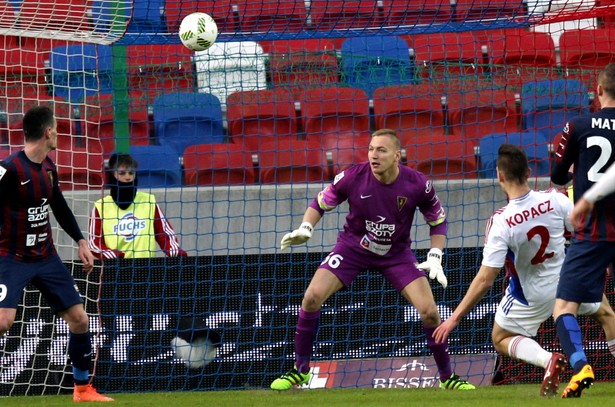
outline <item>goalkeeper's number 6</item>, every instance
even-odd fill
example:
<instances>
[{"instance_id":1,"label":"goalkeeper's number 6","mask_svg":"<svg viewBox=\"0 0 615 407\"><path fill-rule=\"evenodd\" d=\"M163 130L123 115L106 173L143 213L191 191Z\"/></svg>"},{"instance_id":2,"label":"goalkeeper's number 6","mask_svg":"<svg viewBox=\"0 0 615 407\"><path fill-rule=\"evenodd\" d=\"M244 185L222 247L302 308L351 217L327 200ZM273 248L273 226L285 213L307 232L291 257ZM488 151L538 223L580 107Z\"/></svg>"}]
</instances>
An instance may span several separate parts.
<instances>
[{"instance_id":1,"label":"goalkeeper's number 6","mask_svg":"<svg viewBox=\"0 0 615 407\"><path fill-rule=\"evenodd\" d=\"M338 268L343 260L343 257L340 255L332 252L323 260L321 264L328 264L331 268L335 269Z\"/></svg>"}]
</instances>

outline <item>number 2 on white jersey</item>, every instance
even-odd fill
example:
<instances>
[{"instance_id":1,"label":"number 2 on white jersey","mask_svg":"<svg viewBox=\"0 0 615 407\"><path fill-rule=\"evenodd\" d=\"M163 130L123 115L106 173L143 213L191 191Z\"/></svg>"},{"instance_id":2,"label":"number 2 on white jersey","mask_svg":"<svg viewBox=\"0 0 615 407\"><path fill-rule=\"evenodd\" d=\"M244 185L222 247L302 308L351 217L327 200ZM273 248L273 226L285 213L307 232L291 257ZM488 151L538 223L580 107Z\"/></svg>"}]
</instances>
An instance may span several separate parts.
<instances>
[{"instance_id":1,"label":"number 2 on white jersey","mask_svg":"<svg viewBox=\"0 0 615 407\"><path fill-rule=\"evenodd\" d=\"M531 264L534 265L540 264L554 256L554 252L545 253L547 248L550 240L550 234L548 228L542 225L531 228L527 233L528 242L537 235L540 239L540 246L538 251L531 260Z\"/></svg>"}]
</instances>

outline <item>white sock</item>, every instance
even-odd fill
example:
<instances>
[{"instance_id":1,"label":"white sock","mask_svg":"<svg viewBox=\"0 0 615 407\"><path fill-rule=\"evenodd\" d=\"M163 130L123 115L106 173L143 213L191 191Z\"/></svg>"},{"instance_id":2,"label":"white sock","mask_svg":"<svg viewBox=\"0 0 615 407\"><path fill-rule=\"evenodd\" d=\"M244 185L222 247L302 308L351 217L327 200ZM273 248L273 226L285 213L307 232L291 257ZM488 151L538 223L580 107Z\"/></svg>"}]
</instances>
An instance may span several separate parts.
<instances>
[{"instance_id":1,"label":"white sock","mask_svg":"<svg viewBox=\"0 0 615 407\"><path fill-rule=\"evenodd\" d=\"M537 342L530 338L522 336L515 336L509 343L508 350L509 356L523 361L539 367L546 368L552 354L541 347Z\"/></svg>"},{"instance_id":2,"label":"white sock","mask_svg":"<svg viewBox=\"0 0 615 407\"><path fill-rule=\"evenodd\" d=\"M610 352L614 357L615 355L615 339L611 339L613 340L607 341L607 344Z\"/></svg>"}]
</instances>

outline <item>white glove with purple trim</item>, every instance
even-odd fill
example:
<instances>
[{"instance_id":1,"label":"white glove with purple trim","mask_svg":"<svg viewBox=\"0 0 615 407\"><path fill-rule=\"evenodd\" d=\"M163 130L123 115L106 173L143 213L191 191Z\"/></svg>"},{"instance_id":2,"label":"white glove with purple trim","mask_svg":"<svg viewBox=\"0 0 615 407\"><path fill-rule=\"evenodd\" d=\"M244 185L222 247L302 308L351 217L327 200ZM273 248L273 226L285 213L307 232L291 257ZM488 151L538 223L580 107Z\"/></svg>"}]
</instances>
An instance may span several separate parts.
<instances>
[{"instance_id":1,"label":"white glove with purple trim","mask_svg":"<svg viewBox=\"0 0 615 407\"><path fill-rule=\"evenodd\" d=\"M447 286L447 279L444 273L443 268L441 264L442 260L442 251L437 248L433 248L428 252L426 261L423 262L417 265L417 268L429 273L429 279L436 279L445 289Z\"/></svg>"},{"instance_id":2,"label":"white glove with purple trim","mask_svg":"<svg viewBox=\"0 0 615 407\"><path fill-rule=\"evenodd\" d=\"M313 230L313 226L308 222L303 222L298 229L296 229L292 232L287 234L282 238L281 243L281 251L291 245L296 245L301 244L307 242L311 238Z\"/></svg>"}]
</instances>

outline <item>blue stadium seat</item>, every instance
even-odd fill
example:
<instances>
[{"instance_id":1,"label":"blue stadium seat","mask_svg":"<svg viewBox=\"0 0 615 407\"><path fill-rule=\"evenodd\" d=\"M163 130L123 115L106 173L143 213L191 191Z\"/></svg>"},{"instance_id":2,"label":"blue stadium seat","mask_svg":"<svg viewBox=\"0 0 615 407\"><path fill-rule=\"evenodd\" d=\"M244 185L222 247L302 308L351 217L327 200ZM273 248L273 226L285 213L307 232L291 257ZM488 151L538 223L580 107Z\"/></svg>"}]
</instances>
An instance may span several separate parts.
<instances>
[{"instance_id":1,"label":"blue stadium seat","mask_svg":"<svg viewBox=\"0 0 615 407\"><path fill-rule=\"evenodd\" d=\"M92 19L96 32L107 32L111 29L115 21L121 15L120 21L130 19L127 29L127 33L164 33L167 29L164 14L165 0L135 0L134 2L129 0L112 1L104 0L97 0L92 3ZM132 19L131 16L131 8L132 10Z\"/></svg>"},{"instance_id":2,"label":"blue stadium seat","mask_svg":"<svg viewBox=\"0 0 615 407\"><path fill-rule=\"evenodd\" d=\"M156 188L177 187L182 185L182 174L179 156L171 146L164 145L131 146L130 153L136 160L138 164L137 174L138 178L138 184L140 188Z\"/></svg>"},{"instance_id":3,"label":"blue stadium seat","mask_svg":"<svg viewBox=\"0 0 615 407\"><path fill-rule=\"evenodd\" d=\"M414 61L410 56L410 51L407 43L404 39L394 36L378 36L374 37L363 37L349 38L342 43L341 53L342 75L342 81L349 86L362 89L371 97L376 88L389 85L414 83L416 79Z\"/></svg>"},{"instance_id":4,"label":"blue stadium seat","mask_svg":"<svg viewBox=\"0 0 615 407\"><path fill-rule=\"evenodd\" d=\"M549 137L541 132L536 130L530 130L521 132L501 133L485 135L480 139L478 155L479 166L478 173L480 178L497 178L496 165L499 147L503 144L508 143L523 147L527 155L531 172L531 177L549 177L551 171L550 164Z\"/></svg>"},{"instance_id":5,"label":"blue stadium seat","mask_svg":"<svg viewBox=\"0 0 615 407\"><path fill-rule=\"evenodd\" d=\"M89 44L76 44L74 45L65 45L52 48L50 56L50 64L54 96L67 100L73 103L80 103L84 101L85 97L97 94L111 93L113 88L111 83L112 69L112 56L110 46Z\"/></svg>"},{"instance_id":6,"label":"blue stadium seat","mask_svg":"<svg viewBox=\"0 0 615 407\"><path fill-rule=\"evenodd\" d=\"M569 79L559 79L530 82L523 84L521 94L522 124L522 129L538 129L552 139L559 133L570 119L576 116L589 113L590 100L587 90L580 80Z\"/></svg>"},{"instance_id":7,"label":"blue stadium seat","mask_svg":"<svg viewBox=\"0 0 615 407\"><path fill-rule=\"evenodd\" d=\"M153 102L153 113L156 139L162 144L168 145L174 148L178 155L182 154L186 147L197 144L220 143L224 141L224 133L220 100L212 94L195 92L177 92L160 95Z\"/></svg>"}]
</instances>

